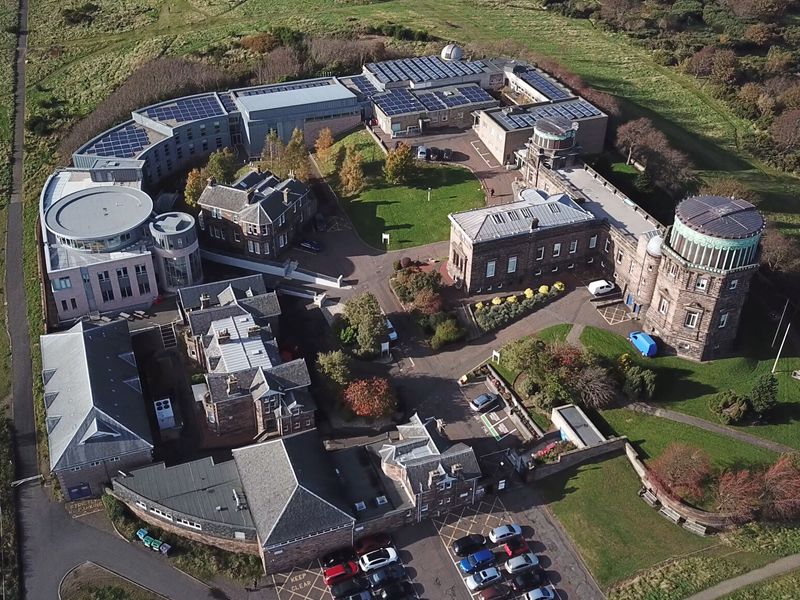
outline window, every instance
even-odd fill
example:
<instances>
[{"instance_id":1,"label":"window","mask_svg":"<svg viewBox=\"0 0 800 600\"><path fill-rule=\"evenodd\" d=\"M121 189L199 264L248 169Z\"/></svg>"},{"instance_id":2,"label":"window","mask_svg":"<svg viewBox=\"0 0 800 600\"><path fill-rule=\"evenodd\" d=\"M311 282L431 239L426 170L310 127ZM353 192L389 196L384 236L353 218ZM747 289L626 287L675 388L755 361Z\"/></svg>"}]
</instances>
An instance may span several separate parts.
<instances>
[{"instance_id":1,"label":"window","mask_svg":"<svg viewBox=\"0 0 800 600\"><path fill-rule=\"evenodd\" d=\"M233 222L235 223L239 223L239 215L238 213L234 213L233 216Z\"/></svg>"},{"instance_id":2,"label":"window","mask_svg":"<svg viewBox=\"0 0 800 600\"><path fill-rule=\"evenodd\" d=\"M253 240L248 240L247 244L247 248L250 253L254 252L254 245L252 241Z\"/></svg>"},{"instance_id":3,"label":"window","mask_svg":"<svg viewBox=\"0 0 800 600\"><path fill-rule=\"evenodd\" d=\"M495 273L496 263L496 261L488 261L486 267L486 276L487 278L494 277Z\"/></svg>"},{"instance_id":4,"label":"window","mask_svg":"<svg viewBox=\"0 0 800 600\"><path fill-rule=\"evenodd\" d=\"M198 216L198 223L201 230L205 230L205 226L204 213L200 212Z\"/></svg>"},{"instance_id":5,"label":"window","mask_svg":"<svg viewBox=\"0 0 800 600\"><path fill-rule=\"evenodd\" d=\"M121 459L118 457L114 457L107 459L107 462L117 462Z\"/></svg>"},{"instance_id":6,"label":"window","mask_svg":"<svg viewBox=\"0 0 800 600\"><path fill-rule=\"evenodd\" d=\"M120 293L122 298L128 298L132 296L132 290L129 282L124 283L120 282Z\"/></svg>"},{"instance_id":7,"label":"window","mask_svg":"<svg viewBox=\"0 0 800 600\"><path fill-rule=\"evenodd\" d=\"M176 518L176 522L187 527L198 530L202 530L202 526L195 522L180 517Z\"/></svg>"},{"instance_id":8,"label":"window","mask_svg":"<svg viewBox=\"0 0 800 600\"><path fill-rule=\"evenodd\" d=\"M150 286L149 282L145 281L146 282L140 282L138 286L139 288L139 294L142 295L150 294Z\"/></svg>"},{"instance_id":9,"label":"window","mask_svg":"<svg viewBox=\"0 0 800 600\"><path fill-rule=\"evenodd\" d=\"M696 328L699 318L699 314L695 312L687 312L684 324L688 328Z\"/></svg>"},{"instance_id":10,"label":"window","mask_svg":"<svg viewBox=\"0 0 800 600\"><path fill-rule=\"evenodd\" d=\"M570 254L574 254L577 250L578 241L576 240L571 240L569 248L569 252Z\"/></svg>"},{"instance_id":11,"label":"window","mask_svg":"<svg viewBox=\"0 0 800 600\"><path fill-rule=\"evenodd\" d=\"M81 467L79 466L75 466L77 467L71 467L70 470L72 472L76 472L81 470Z\"/></svg>"},{"instance_id":12,"label":"window","mask_svg":"<svg viewBox=\"0 0 800 600\"><path fill-rule=\"evenodd\" d=\"M661 297L658 308L658 312L662 314L666 314L669 308L669 303L665 298Z\"/></svg>"},{"instance_id":13,"label":"window","mask_svg":"<svg viewBox=\"0 0 800 600\"><path fill-rule=\"evenodd\" d=\"M286 245L288 240L287 235L283 232L278 238L279 247L282 248Z\"/></svg>"},{"instance_id":14,"label":"window","mask_svg":"<svg viewBox=\"0 0 800 600\"><path fill-rule=\"evenodd\" d=\"M280 215L276 222L276 226L280 226L284 225L285 221L285 213Z\"/></svg>"},{"instance_id":15,"label":"window","mask_svg":"<svg viewBox=\"0 0 800 600\"><path fill-rule=\"evenodd\" d=\"M102 461L93 461L91 462L90 463L90 467L94 467L98 466L102 464Z\"/></svg>"},{"instance_id":16,"label":"window","mask_svg":"<svg viewBox=\"0 0 800 600\"><path fill-rule=\"evenodd\" d=\"M109 281L109 275L108 271L102 271L97 274L98 278L98 281L101 282Z\"/></svg>"},{"instance_id":17,"label":"window","mask_svg":"<svg viewBox=\"0 0 800 600\"><path fill-rule=\"evenodd\" d=\"M703 277L696 279L695 289L701 291L705 291L708 287L708 279L706 278L701 278Z\"/></svg>"},{"instance_id":18,"label":"window","mask_svg":"<svg viewBox=\"0 0 800 600\"><path fill-rule=\"evenodd\" d=\"M608 253L610 248L610 238L606 238L605 241L604 248L604 252Z\"/></svg>"},{"instance_id":19,"label":"window","mask_svg":"<svg viewBox=\"0 0 800 600\"><path fill-rule=\"evenodd\" d=\"M103 302L109 302L114 300L114 294L112 289L106 289L108 290L103 289L105 290L101 290L101 294Z\"/></svg>"},{"instance_id":20,"label":"window","mask_svg":"<svg viewBox=\"0 0 800 600\"><path fill-rule=\"evenodd\" d=\"M624 258L624 254L621 249L617 252L616 261L617 263L621 263L622 262Z\"/></svg>"},{"instance_id":21,"label":"window","mask_svg":"<svg viewBox=\"0 0 800 600\"><path fill-rule=\"evenodd\" d=\"M594 249L596 247L597 243L597 235L594 235L590 237L589 242L589 247L590 249Z\"/></svg>"},{"instance_id":22,"label":"window","mask_svg":"<svg viewBox=\"0 0 800 600\"><path fill-rule=\"evenodd\" d=\"M140 501L136 501L136 506L145 510L147 509L147 507L145 503Z\"/></svg>"},{"instance_id":23,"label":"window","mask_svg":"<svg viewBox=\"0 0 800 600\"><path fill-rule=\"evenodd\" d=\"M254 253L257 254L261 254L261 244L257 242L253 244L254 248Z\"/></svg>"},{"instance_id":24,"label":"window","mask_svg":"<svg viewBox=\"0 0 800 600\"><path fill-rule=\"evenodd\" d=\"M222 218L220 209L216 207L212 207L210 211L211 213L212 218L220 219Z\"/></svg>"},{"instance_id":25,"label":"window","mask_svg":"<svg viewBox=\"0 0 800 600\"><path fill-rule=\"evenodd\" d=\"M677 274L678 270L678 266L674 263L670 265L668 273L670 277L675 278Z\"/></svg>"},{"instance_id":26,"label":"window","mask_svg":"<svg viewBox=\"0 0 800 600\"><path fill-rule=\"evenodd\" d=\"M551 270L552 273L558 272L559 268L556 264Z\"/></svg>"},{"instance_id":27,"label":"window","mask_svg":"<svg viewBox=\"0 0 800 600\"><path fill-rule=\"evenodd\" d=\"M537 249L537 253L536 260L543 260L545 251L545 247L538 247Z\"/></svg>"},{"instance_id":28,"label":"window","mask_svg":"<svg viewBox=\"0 0 800 600\"><path fill-rule=\"evenodd\" d=\"M719 327L720 329L726 327L729 316L729 313L725 312L720 315Z\"/></svg>"},{"instance_id":29,"label":"window","mask_svg":"<svg viewBox=\"0 0 800 600\"><path fill-rule=\"evenodd\" d=\"M164 518L170 521L173 521L173 516L170 514L164 512L159 509L155 508L151 508L150 511L151 512Z\"/></svg>"},{"instance_id":30,"label":"window","mask_svg":"<svg viewBox=\"0 0 800 600\"><path fill-rule=\"evenodd\" d=\"M734 290L737 288L738 284L738 279L735 279L730 281L728 289L730 290Z\"/></svg>"},{"instance_id":31,"label":"window","mask_svg":"<svg viewBox=\"0 0 800 600\"><path fill-rule=\"evenodd\" d=\"M61 277L52 281L52 288L54 291L66 289L71 289L71 281L70 277Z\"/></svg>"},{"instance_id":32,"label":"window","mask_svg":"<svg viewBox=\"0 0 800 600\"><path fill-rule=\"evenodd\" d=\"M541 269L537 269L534 273L534 276L541 276L542 272L542 270Z\"/></svg>"},{"instance_id":33,"label":"window","mask_svg":"<svg viewBox=\"0 0 800 600\"><path fill-rule=\"evenodd\" d=\"M62 309L63 311L67 311L68 309L67 301L63 299L61 301Z\"/></svg>"},{"instance_id":34,"label":"window","mask_svg":"<svg viewBox=\"0 0 800 600\"><path fill-rule=\"evenodd\" d=\"M507 271L510 275L510 273L514 273L516 272L517 264L517 256L512 256L508 258L508 262Z\"/></svg>"},{"instance_id":35,"label":"window","mask_svg":"<svg viewBox=\"0 0 800 600\"><path fill-rule=\"evenodd\" d=\"M234 242L239 242L241 241L241 237L239 231L235 230L233 232L233 236Z\"/></svg>"},{"instance_id":36,"label":"window","mask_svg":"<svg viewBox=\"0 0 800 600\"><path fill-rule=\"evenodd\" d=\"M73 310L76 310L77 308L77 303L75 298L71 298L70 301L71 306Z\"/></svg>"}]
</instances>

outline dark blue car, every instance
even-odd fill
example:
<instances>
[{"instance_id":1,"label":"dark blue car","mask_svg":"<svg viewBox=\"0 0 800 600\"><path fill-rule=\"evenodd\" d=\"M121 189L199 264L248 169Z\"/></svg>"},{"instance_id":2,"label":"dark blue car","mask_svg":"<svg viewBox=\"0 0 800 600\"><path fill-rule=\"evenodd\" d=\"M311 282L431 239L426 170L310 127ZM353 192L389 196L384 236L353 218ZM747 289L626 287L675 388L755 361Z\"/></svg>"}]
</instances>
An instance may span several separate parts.
<instances>
[{"instance_id":1,"label":"dark blue car","mask_svg":"<svg viewBox=\"0 0 800 600\"><path fill-rule=\"evenodd\" d=\"M483 549L463 559L459 562L459 566L462 572L466 574L470 574L487 567L493 566L496 561L494 553L489 549Z\"/></svg>"}]
</instances>

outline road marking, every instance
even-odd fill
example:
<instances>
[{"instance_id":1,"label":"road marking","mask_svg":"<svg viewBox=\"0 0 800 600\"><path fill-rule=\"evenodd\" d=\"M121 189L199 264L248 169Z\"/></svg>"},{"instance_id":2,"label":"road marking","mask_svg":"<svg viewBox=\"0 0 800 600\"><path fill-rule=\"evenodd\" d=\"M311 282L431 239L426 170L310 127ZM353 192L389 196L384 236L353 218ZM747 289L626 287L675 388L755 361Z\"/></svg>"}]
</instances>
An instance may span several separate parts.
<instances>
[{"instance_id":1,"label":"road marking","mask_svg":"<svg viewBox=\"0 0 800 600\"><path fill-rule=\"evenodd\" d=\"M502 437L495 429L493 425L484 413L480 418L486 427L488 432L495 440L495 441L499 441Z\"/></svg>"}]
</instances>

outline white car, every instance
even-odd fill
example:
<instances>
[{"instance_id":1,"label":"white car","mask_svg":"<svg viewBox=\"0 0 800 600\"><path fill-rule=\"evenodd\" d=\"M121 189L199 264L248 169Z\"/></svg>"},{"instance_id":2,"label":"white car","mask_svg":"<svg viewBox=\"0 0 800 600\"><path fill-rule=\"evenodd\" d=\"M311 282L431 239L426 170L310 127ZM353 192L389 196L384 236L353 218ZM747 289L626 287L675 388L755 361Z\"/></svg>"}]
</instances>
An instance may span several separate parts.
<instances>
[{"instance_id":1,"label":"white car","mask_svg":"<svg viewBox=\"0 0 800 600\"><path fill-rule=\"evenodd\" d=\"M594 281L588 284L587 288L593 296L601 296L607 294L611 292L615 289L615 285L611 282L602 279Z\"/></svg>"},{"instance_id":2,"label":"white car","mask_svg":"<svg viewBox=\"0 0 800 600\"><path fill-rule=\"evenodd\" d=\"M502 580L502 576L497 568L492 567L475 573L466 579L466 584L470 591L477 591L482 590Z\"/></svg>"},{"instance_id":3,"label":"white car","mask_svg":"<svg viewBox=\"0 0 800 600\"><path fill-rule=\"evenodd\" d=\"M426 147L424 146L419 146L417 149L417 154L416 156L418 160L426 160L428 151Z\"/></svg>"},{"instance_id":4,"label":"white car","mask_svg":"<svg viewBox=\"0 0 800 600\"><path fill-rule=\"evenodd\" d=\"M511 558L507 560L504 566L505 570L510 574L514 575L523 572L527 571L539 566L539 559L537 555L531 552L529 552Z\"/></svg>"},{"instance_id":5,"label":"white car","mask_svg":"<svg viewBox=\"0 0 800 600\"><path fill-rule=\"evenodd\" d=\"M530 591L525 595L524 600L551 600L555 599L555 594L553 589L545 587L541 587Z\"/></svg>"},{"instance_id":6,"label":"white car","mask_svg":"<svg viewBox=\"0 0 800 600\"><path fill-rule=\"evenodd\" d=\"M522 528L516 524L507 524L498 527L490 531L489 536L490 541L495 544L503 543L513 538L520 537L522 534Z\"/></svg>"},{"instance_id":7,"label":"white car","mask_svg":"<svg viewBox=\"0 0 800 600\"><path fill-rule=\"evenodd\" d=\"M367 572L373 570L392 564L398 561L398 554L394 548L388 547L390 548L384 548L367 553L360 557L358 561L359 566L363 572Z\"/></svg>"}]
</instances>

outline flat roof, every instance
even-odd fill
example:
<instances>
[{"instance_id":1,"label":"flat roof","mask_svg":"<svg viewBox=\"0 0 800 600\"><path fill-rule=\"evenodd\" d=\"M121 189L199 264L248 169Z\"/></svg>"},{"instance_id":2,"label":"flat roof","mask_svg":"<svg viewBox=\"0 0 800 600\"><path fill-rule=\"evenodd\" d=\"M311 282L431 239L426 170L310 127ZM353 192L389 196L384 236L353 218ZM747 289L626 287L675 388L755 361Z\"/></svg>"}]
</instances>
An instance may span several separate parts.
<instances>
[{"instance_id":1,"label":"flat roof","mask_svg":"<svg viewBox=\"0 0 800 600\"><path fill-rule=\"evenodd\" d=\"M599 219L605 219L615 228L633 237L658 231L661 225L634 202L611 185L601 177L596 177L588 170L582 167L575 167L556 171L586 198L580 205Z\"/></svg>"},{"instance_id":2,"label":"flat roof","mask_svg":"<svg viewBox=\"0 0 800 600\"><path fill-rule=\"evenodd\" d=\"M234 90L235 103L245 112L249 113L342 100L351 99L355 102L358 98L355 94L335 78L326 78L283 84L279 84Z\"/></svg>"},{"instance_id":3,"label":"flat roof","mask_svg":"<svg viewBox=\"0 0 800 600\"><path fill-rule=\"evenodd\" d=\"M564 118L570 121L578 121L607 116L603 112L584 99L578 97L561 101L490 109L482 111L507 131L511 131L523 129L532 129L538 120L544 117Z\"/></svg>"},{"instance_id":4,"label":"flat roof","mask_svg":"<svg viewBox=\"0 0 800 600\"><path fill-rule=\"evenodd\" d=\"M151 229L163 234L168 235L180 233L191 229L194 225L195 221L194 217L186 213L178 212L164 213L155 218L150 225Z\"/></svg>"},{"instance_id":5,"label":"flat roof","mask_svg":"<svg viewBox=\"0 0 800 600\"><path fill-rule=\"evenodd\" d=\"M764 218L752 204L744 200L731 197L704 195L688 197L678 204L676 211L676 218L690 228L694 230L709 236L724 239L743 239L751 237L761 232L765 224Z\"/></svg>"},{"instance_id":6,"label":"flat roof","mask_svg":"<svg viewBox=\"0 0 800 600\"><path fill-rule=\"evenodd\" d=\"M114 237L142 225L152 215L153 203L149 195L137 188L124 186L95 186L74 192L63 197L46 209L44 216L46 227L54 234L65 238L79 240L90 240Z\"/></svg>"},{"instance_id":7,"label":"flat roof","mask_svg":"<svg viewBox=\"0 0 800 600\"><path fill-rule=\"evenodd\" d=\"M586 447L590 447L598 445L606 441L605 437L601 435L594 425L580 408L574 405L568 405L554 408L554 412L558 412L562 416L564 420L571 428L576 436Z\"/></svg>"},{"instance_id":8,"label":"flat roof","mask_svg":"<svg viewBox=\"0 0 800 600\"><path fill-rule=\"evenodd\" d=\"M398 59L366 64L363 68L370 73L382 84L402 82L406 81L416 83L421 83L452 78L470 77L500 70L490 62L481 60L471 61L446 61L437 56L422 56L402 59Z\"/></svg>"}]
</instances>

